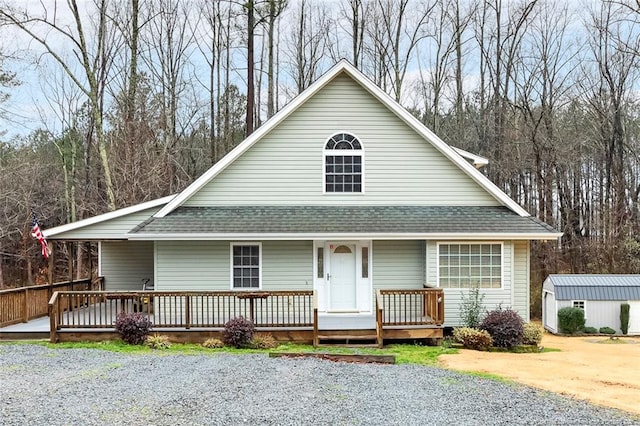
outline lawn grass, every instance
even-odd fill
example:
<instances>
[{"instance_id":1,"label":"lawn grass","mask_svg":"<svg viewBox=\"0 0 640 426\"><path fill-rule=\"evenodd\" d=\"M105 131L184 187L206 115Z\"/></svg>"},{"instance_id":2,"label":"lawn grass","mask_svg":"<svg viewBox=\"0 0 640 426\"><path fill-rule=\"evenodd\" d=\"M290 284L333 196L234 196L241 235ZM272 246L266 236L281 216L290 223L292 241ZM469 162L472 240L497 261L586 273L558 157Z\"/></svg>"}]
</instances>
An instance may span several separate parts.
<instances>
[{"instance_id":1,"label":"lawn grass","mask_svg":"<svg viewBox=\"0 0 640 426\"><path fill-rule=\"evenodd\" d=\"M615 337L610 337L605 339L599 340L598 339L597 343L602 344L627 344L628 342L623 339L613 336Z\"/></svg>"},{"instance_id":2,"label":"lawn grass","mask_svg":"<svg viewBox=\"0 0 640 426\"><path fill-rule=\"evenodd\" d=\"M295 352L318 353L347 354L380 355L395 355L397 364L407 364L436 365L438 356L445 354L454 354L458 351L452 348L444 348L440 346L426 346L406 344L394 344L386 346L382 349L377 348L359 347L348 347L322 346L318 348L314 348L310 345L283 344L271 351L278 352Z\"/></svg>"},{"instance_id":3,"label":"lawn grass","mask_svg":"<svg viewBox=\"0 0 640 426\"><path fill-rule=\"evenodd\" d=\"M508 384L513 384L514 382L508 379L501 376L495 374L475 371L470 371L468 372L459 372L462 374L479 378L486 379L503 383Z\"/></svg>"},{"instance_id":4,"label":"lawn grass","mask_svg":"<svg viewBox=\"0 0 640 426\"><path fill-rule=\"evenodd\" d=\"M436 365L438 356L445 354L457 354L457 349L438 346L427 346L407 344L394 344L386 346L382 349L366 347L354 347L322 346L316 349L311 345L305 345L289 343L282 344L273 349L239 349L228 347L213 349L206 348L198 344L174 343L167 349L157 350L152 349L145 345L129 345L120 340L92 342L73 342L51 343L44 341L24 341L17 344L36 344L45 346L52 349L95 349L134 354L161 354L212 355L224 353L235 354L247 354L277 352L327 353L336 354L392 355L395 355L397 364ZM7 344L15 344L18 342L3 342Z\"/></svg>"}]
</instances>

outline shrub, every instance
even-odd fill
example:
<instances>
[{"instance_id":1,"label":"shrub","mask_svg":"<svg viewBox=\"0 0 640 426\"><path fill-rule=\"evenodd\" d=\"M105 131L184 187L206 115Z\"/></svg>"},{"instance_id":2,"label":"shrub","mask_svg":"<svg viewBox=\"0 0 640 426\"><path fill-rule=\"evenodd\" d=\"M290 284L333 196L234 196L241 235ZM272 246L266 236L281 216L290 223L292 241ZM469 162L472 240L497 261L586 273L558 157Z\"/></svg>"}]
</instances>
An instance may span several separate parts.
<instances>
[{"instance_id":1,"label":"shrub","mask_svg":"<svg viewBox=\"0 0 640 426\"><path fill-rule=\"evenodd\" d=\"M460 327L453 330L453 336L454 340L462 344L466 348L478 350L485 350L494 344L490 335L487 331L468 327Z\"/></svg>"},{"instance_id":2,"label":"shrub","mask_svg":"<svg viewBox=\"0 0 640 426\"><path fill-rule=\"evenodd\" d=\"M511 348L522 343L523 329L523 321L517 312L511 309L503 309L501 307L488 313L480 325L480 329L486 330L492 337L494 346L498 347Z\"/></svg>"},{"instance_id":3,"label":"shrub","mask_svg":"<svg viewBox=\"0 0 640 426\"><path fill-rule=\"evenodd\" d=\"M571 307L563 307L558 312L558 325L561 332L569 334L574 334L579 331L583 329L585 325L584 313L583 309L579 308Z\"/></svg>"},{"instance_id":4,"label":"shrub","mask_svg":"<svg viewBox=\"0 0 640 426\"><path fill-rule=\"evenodd\" d=\"M223 348L224 347L224 343L220 340L215 338L212 338L208 339L204 342L202 344L203 347L211 349L219 348Z\"/></svg>"},{"instance_id":5,"label":"shrub","mask_svg":"<svg viewBox=\"0 0 640 426\"><path fill-rule=\"evenodd\" d=\"M230 320L225 324L225 328L223 332L223 340L225 344L238 348L244 348L249 347L255 330L254 324L250 321L241 316Z\"/></svg>"},{"instance_id":6,"label":"shrub","mask_svg":"<svg viewBox=\"0 0 640 426\"><path fill-rule=\"evenodd\" d=\"M139 345L144 343L151 330L152 324L148 317L141 313L128 313L120 312L116 318L115 329L120 335L123 341L129 344L135 345Z\"/></svg>"},{"instance_id":7,"label":"shrub","mask_svg":"<svg viewBox=\"0 0 640 426\"><path fill-rule=\"evenodd\" d=\"M621 325L620 327L622 334L626 335L628 332L629 321L630 313L630 305L627 303L623 303L620 307L620 321Z\"/></svg>"},{"instance_id":8,"label":"shrub","mask_svg":"<svg viewBox=\"0 0 640 426\"><path fill-rule=\"evenodd\" d=\"M539 345L541 342L543 334L543 329L539 325L532 323L528 323L523 326L522 344L527 345Z\"/></svg>"},{"instance_id":9,"label":"shrub","mask_svg":"<svg viewBox=\"0 0 640 426\"><path fill-rule=\"evenodd\" d=\"M583 333L588 334L597 334L598 332L598 330L594 327L584 327L583 332Z\"/></svg>"},{"instance_id":10,"label":"shrub","mask_svg":"<svg viewBox=\"0 0 640 426\"><path fill-rule=\"evenodd\" d=\"M479 326L481 319L481 315L484 310L483 302L484 296L480 291L478 287L474 287L469 292L468 296L462 295L460 307L460 313L463 324L469 328L476 328Z\"/></svg>"},{"instance_id":11,"label":"shrub","mask_svg":"<svg viewBox=\"0 0 640 426\"><path fill-rule=\"evenodd\" d=\"M453 347L453 343L457 342L456 341L452 336L447 336L442 339L441 340L441 344L442 348L446 349L451 348Z\"/></svg>"},{"instance_id":12,"label":"shrub","mask_svg":"<svg viewBox=\"0 0 640 426\"><path fill-rule=\"evenodd\" d=\"M269 349L274 348L278 346L278 344L274 338L270 333L255 333L252 338L250 343L250 347L256 349Z\"/></svg>"},{"instance_id":13,"label":"shrub","mask_svg":"<svg viewBox=\"0 0 640 426\"><path fill-rule=\"evenodd\" d=\"M171 346L169 340L169 336L156 334L155 335L147 337L146 342L147 346L153 349L163 350L167 349Z\"/></svg>"},{"instance_id":14,"label":"shrub","mask_svg":"<svg viewBox=\"0 0 640 426\"><path fill-rule=\"evenodd\" d=\"M613 329L605 326L606 327L601 327L599 330L600 333L605 334L614 334L617 332Z\"/></svg>"}]
</instances>

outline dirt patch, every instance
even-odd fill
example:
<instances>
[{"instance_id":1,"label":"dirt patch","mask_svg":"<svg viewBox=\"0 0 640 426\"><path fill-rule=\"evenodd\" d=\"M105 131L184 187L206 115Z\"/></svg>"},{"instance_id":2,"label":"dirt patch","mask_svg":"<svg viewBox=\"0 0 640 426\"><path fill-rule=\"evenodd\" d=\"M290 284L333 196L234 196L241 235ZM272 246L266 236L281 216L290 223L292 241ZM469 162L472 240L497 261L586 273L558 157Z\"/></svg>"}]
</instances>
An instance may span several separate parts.
<instances>
[{"instance_id":1,"label":"dirt patch","mask_svg":"<svg viewBox=\"0 0 640 426\"><path fill-rule=\"evenodd\" d=\"M542 342L543 347L559 349L559 352L525 353L521 354L481 352L462 349L457 355L443 355L439 357L440 365L454 370L490 373L538 388L585 400L604 406L617 408L640 415L638 396L640 388L640 369L637 364L640 357L640 338L621 338L613 344L602 344L609 343L609 337L560 337L545 332Z\"/></svg>"}]
</instances>

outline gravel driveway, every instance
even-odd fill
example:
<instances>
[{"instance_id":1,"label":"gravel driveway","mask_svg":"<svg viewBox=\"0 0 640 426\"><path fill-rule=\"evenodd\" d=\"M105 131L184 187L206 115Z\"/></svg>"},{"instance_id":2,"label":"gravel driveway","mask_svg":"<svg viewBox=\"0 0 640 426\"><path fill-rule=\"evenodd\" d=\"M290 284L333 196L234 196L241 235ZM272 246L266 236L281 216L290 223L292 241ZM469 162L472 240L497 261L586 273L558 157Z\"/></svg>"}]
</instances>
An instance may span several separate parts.
<instances>
[{"instance_id":1,"label":"gravel driveway","mask_svg":"<svg viewBox=\"0 0 640 426\"><path fill-rule=\"evenodd\" d=\"M314 359L297 359L269 358L265 355L200 355L128 354L86 349L51 349L37 345L0 345L0 424L7 425L199 425L228 425L247 424L290 425L307 424L320 425L559 424L640 424L639 419L625 414L521 386L461 374L443 369L412 365L381 365L337 363Z\"/></svg>"}]
</instances>

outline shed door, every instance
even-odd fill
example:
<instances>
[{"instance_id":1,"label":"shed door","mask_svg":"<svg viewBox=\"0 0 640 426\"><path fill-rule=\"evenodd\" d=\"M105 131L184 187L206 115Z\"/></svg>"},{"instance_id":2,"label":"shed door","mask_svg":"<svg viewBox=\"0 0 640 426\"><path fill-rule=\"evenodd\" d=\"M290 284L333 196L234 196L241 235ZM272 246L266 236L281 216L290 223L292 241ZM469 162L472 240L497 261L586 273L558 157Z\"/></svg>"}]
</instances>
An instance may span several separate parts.
<instances>
[{"instance_id":1,"label":"shed door","mask_svg":"<svg viewBox=\"0 0 640 426\"><path fill-rule=\"evenodd\" d=\"M544 318L544 322L543 326L548 329L556 333L557 331L557 316L555 299L551 293L545 291L544 294L543 308L544 312L543 316Z\"/></svg>"},{"instance_id":2,"label":"shed door","mask_svg":"<svg viewBox=\"0 0 640 426\"><path fill-rule=\"evenodd\" d=\"M630 309L629 327L628 334L640 335L640 301L629 301Z\"/></svg>"}]
</instances>

